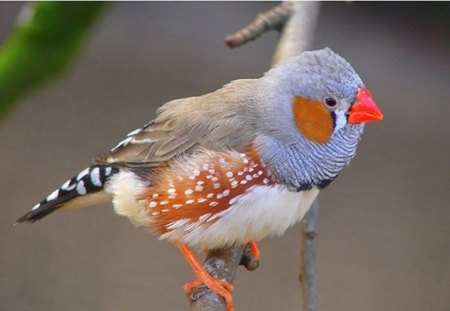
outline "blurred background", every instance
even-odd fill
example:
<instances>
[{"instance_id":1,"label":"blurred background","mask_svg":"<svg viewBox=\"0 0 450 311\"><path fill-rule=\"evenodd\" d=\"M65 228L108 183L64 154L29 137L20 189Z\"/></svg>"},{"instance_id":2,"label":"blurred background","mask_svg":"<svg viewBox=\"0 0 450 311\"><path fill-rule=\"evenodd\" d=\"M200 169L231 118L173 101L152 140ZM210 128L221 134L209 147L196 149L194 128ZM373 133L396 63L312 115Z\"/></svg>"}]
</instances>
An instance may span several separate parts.
<instances>
[{"instance_id":1,"label":"blurred background","mask_svg":"<svg viewBox=\"0 0 450 311\"><path fill-rule=\"evenodd\" d=\"M0 233L0 310L128 310L188 310L181 284L194 276L175 247L131 226L127 219L116 216L110 206L56 213L33 225L12 226L15 220L67 179L91 163L92 157L111 148L129 132L153 118L155 109L168 100L211 92L233 79L259 77L268 69L277 39L277 33L271 33L250 44L234 50L225 48L223 37L252 21L257 13L270 9L275 3L241 2L217 3L113 3L104 11L77 57L63 77L28 95L0 124L0 194L1 200ZM368 124L356 158L334 183L320 194L319 231L317 261L319 306L321 310L369 310L450 311L450 32L448 3L353 3L323 3L314 41L314 48L330 47L350 61L372 92L385 117L382 123ZM260 245L262 256L260 268L251 273L242 268L238 272L234 297L237 310L299 310L302 305L298 280L299 230L297 225L281 238L264 240ZM13 28L18 13L23 3L1 3L0 8L0 42L4 42Z\"/></svg>"}]
</instances>

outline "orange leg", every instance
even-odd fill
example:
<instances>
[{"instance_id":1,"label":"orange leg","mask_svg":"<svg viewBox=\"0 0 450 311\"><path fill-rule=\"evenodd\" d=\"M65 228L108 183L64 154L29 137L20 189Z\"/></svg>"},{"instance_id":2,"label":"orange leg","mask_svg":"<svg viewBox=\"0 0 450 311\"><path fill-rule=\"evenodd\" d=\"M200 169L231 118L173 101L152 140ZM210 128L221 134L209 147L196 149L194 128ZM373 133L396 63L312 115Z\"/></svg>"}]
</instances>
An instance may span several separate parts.
<instances>
[{"instance_id":1,"label":"orange leg","mask_svg":"<svg viewBox=\"0 0 450 311\"><path fill-rule=\"evenodd\" d=\"M255 241L254 240L250 240L252 241L248 242L249 247L253 255L256 259L259 259L260 255L260 252L258 247Z\"/></svg>"},{"instance_id":2,"label":"orange leg","mask_svg":"<svg viewBox=\"0 0 450 311\"><path fill-rule=\"evenodd\" d=\"M193 270L197 278L196 280L189 282L184 285L184 290L187 295L190 295L193 289L198 286L204 284L211 290L218 295L224 297L227 307L227 311L234 311L234 308L232 299L233 285L225 281L212 277L202 266L198 260L195 255L189 247L185 245L180 243L176 243L177 247L178 247Z\"/></svg>"}]
</instances>

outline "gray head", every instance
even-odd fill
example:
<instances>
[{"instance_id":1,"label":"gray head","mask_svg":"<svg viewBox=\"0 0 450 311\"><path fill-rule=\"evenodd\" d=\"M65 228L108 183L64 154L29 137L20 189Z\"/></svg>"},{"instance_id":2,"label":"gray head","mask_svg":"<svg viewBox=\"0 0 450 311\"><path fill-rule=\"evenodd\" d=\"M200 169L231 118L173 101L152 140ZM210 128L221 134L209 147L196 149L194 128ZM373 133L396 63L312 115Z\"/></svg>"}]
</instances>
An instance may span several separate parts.
<instances>
[{"instance_id":1,"label":"gray head","mask_svg":"<svg viewBox=\"0 0 450 311\"><path fill-rule=\"evenodd\" d=\"M330 49L326 48L321 50L304 52L266 73L261 80L261 88L259 92L261 107L257 109L261 134L259 144L262 154L274 164L274 172L284 170L278 175L289 176L289 183L298 188L302 188L302 184L310 185L332 180L355 154L357 144L365 122L380 120L382 115L359 76L348 62ZM290 162L287 171L282 167Z\"/></svg>"}]
</instances>

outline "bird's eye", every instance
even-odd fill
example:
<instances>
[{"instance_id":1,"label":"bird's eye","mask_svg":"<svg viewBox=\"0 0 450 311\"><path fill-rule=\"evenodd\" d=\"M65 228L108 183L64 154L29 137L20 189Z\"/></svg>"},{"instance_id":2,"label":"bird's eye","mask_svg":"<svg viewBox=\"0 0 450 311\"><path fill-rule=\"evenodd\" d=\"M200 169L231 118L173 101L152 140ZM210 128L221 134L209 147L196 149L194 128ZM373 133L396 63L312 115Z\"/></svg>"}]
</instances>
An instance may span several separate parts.
<instances>
[{"instance_id":1,"label":"bird's eye","mask_svg":"<svg viewBox=\"0 0 450 311\"><path fill-rule=\"evenodd\" d=\"M328 108L335 108L337 106L337 102L336 99L332 98L331 99L330 97L325 99L325 103Z\"/></svg>"}]
</instances>

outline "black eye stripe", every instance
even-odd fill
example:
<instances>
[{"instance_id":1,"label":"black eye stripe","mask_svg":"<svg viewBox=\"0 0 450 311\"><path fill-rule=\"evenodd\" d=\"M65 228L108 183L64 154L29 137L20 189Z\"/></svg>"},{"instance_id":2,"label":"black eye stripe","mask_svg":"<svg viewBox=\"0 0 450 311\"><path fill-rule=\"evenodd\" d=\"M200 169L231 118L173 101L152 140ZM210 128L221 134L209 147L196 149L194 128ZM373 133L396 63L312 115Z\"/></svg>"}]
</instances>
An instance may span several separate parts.
<instances>
[{"instance_id":1,"label":"black eye stripe","mask_svg":"<svg viewBox=\"0 0 450 311\"><path fill-rule=\"evenodd\" d=\"M333 132L336 127L336 123L337 117L335 112L333 111L330 112L333 122Z\"/></svg>"}]
</instances>

